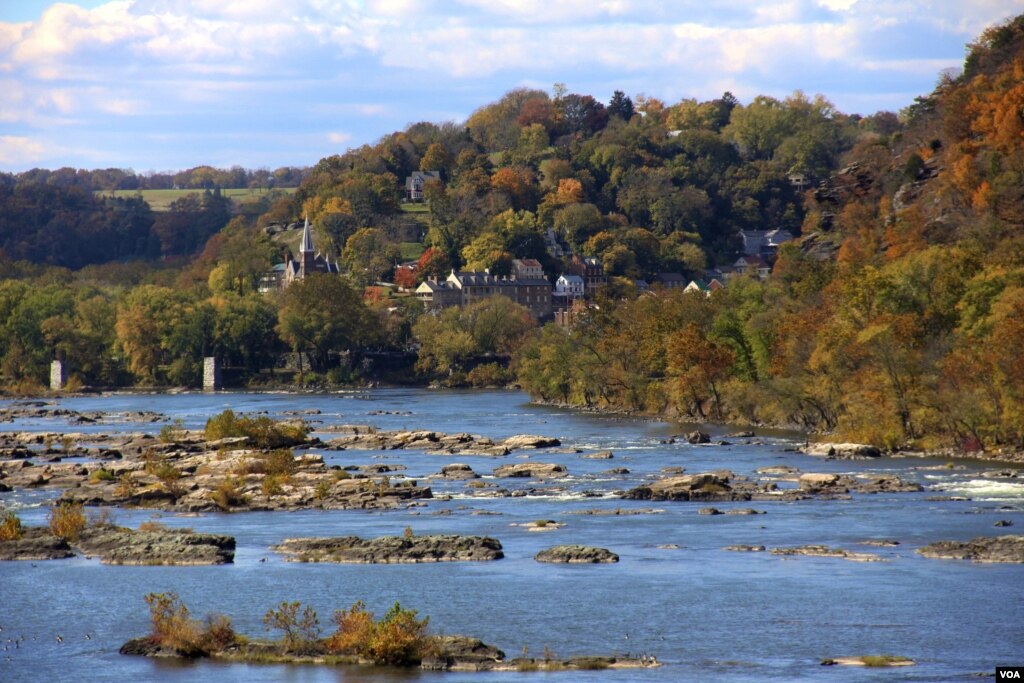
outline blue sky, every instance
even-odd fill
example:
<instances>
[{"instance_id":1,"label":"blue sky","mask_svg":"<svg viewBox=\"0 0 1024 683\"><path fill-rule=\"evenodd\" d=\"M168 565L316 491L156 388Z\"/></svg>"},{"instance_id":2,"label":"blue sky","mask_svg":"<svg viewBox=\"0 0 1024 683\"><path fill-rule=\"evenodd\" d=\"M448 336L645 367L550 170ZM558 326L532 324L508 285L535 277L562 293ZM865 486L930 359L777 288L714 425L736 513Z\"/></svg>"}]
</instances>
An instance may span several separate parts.
<instances>
[{"instance_id":1,"label":"blue sky","mask_svg":"<svg viewBox=\"0 0 1024 683\"><path fill-rule=\"evenodd\" d=\"M140 172L174 170L205 164L257 168L315 164L320 158L366 143L418 121L459 121L514 87L528 86L549 90L556 81L606 102L614 90L656 97L670 104L686 97L709 99L731 90L743 103L760 94L783 97L797 90L823 94L845 113L898 110L932 89L941 70L961 65L965 46L987 26L1024 11L1024 0L287 0L73 0L55 4L44 0L0 0L0 170L19 171L34 167L131 168Z\"/></svg>"}]
</instances>

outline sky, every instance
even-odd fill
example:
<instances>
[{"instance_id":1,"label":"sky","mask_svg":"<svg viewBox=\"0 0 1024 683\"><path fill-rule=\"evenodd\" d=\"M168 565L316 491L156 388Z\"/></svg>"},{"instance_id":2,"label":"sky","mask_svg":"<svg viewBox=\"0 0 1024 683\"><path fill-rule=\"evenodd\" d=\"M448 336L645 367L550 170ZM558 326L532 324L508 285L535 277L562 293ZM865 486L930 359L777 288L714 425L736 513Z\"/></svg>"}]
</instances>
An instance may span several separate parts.
<instances>
[{"instance_id":1,"label":"sky","mask_svg":"<svg viewBox=\"0 0 1024 683\"><path fill-rule=\"evenodd\" d=\"M139 172L180 170L204 164L253 168L313 165L323 157L376 141L417 121L460 121L517 86L551 90L555 83L606 102L615 90L657 98L671 104L683 98L712 99L729 90L744 104L757 95L824 94L841 112L869 114L882 110L896 111L932 90L941 71L962 66L966 45L990 25L1024 12L1024 0L68 0L0 0L0 170L17 172L35 168L124 168Z\"/></svg>"}]
</instances>

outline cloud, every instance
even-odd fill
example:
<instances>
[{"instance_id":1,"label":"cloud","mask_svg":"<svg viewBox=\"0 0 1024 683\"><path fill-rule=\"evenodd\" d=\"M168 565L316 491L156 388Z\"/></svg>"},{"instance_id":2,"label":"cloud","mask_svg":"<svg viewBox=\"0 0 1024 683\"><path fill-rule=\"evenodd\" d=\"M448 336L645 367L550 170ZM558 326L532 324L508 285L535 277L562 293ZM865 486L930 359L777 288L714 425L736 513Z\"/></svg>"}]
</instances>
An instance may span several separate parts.
<instances>
[{"instance_id":1,"label":"cloud","mask_svg":"<svg viewBox=\"0 0 1024 683\"><path fill-rule=\"evenodd\" d=\"M37 162L46 157L46 147L40 142L25 136L0 136L0 166L8 167L16 165L29 165Z\"/></svg>"},{"instance_id":2,"label":"cloud","mask_svg":"<svg viewBox=\"0 0 1024 683\"><path fill-rule=\"evenodd\" d=\"M327 140L333 144L343 144L349 142L352 138L351 134L343 132L331 132L327 134Z\"/></svg>"}]
</instances>

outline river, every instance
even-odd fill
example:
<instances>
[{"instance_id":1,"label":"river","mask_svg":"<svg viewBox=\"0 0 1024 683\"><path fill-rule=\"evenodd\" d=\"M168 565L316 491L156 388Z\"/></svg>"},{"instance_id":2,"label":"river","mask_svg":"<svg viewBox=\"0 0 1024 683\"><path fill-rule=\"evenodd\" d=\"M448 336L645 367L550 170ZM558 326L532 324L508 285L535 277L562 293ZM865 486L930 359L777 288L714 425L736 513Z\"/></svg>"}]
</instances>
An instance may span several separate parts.
<instances>
[{"instance_id":1,"label":"river","mask_svg":"<svg viewBox=\"0 0 1024 683\"><path fill-rule=\"evenodd\" d=\"M1024 525L1024 478L980 476L1001 466L916 458L832 462L791 451L803 438L797 433L761 432L752 443L730 438L734 445L698 446L664 441L692 427L532 405L522 392L384 389L326 394L251 393L116 395L62 398L60 407L112 414L111 422L73 427L58 419L24 419L0 426L6 431L40 430L77 432L156 431L165 423L117 422L118 412L152 410L195 429L224 408L279 417L294 411L321 411L308 417L314 428L331 424L371 424L383 429L426 429L501 437L523 433L556 436L581 451L612 450L613 460L586 459L574 452L529 452L531 461L563 463L570 475L522 497L478 497L459 481L431 481L435 496L452 495L412 509L386 512L338 511L264 512L186 516L156 513L164 524L236 536L235 564L211 567L112 567L91 559L0 563L0 681L418 681L789 681L955 681L993 672L996 665L1024 665L1024 565L985 565L923 558L913 551L926 543L1016 531L992 528L997 519ZM475 635L516 657L524 650L536 657L548 648L557 655L648 653L664 664L657 669L544 673L430 673L307 666L168 663L117 654L123 641L149 631L145 593L175 590L195 615L223 611L241 633L263 637L263 612L287 599L312 604L328 631L332 612L361 599L380 615L396 600L429 616L433 632ZM754 507L767 515L698 515L704 503L624 501L614 495L676 466L694 472L725 469L756 478L755 469L786 464L806 472L895 473L926 486L924 493L853 495L852 499L715 504L717 508ZM287 564L267 547L293 536L401 534L408 526L418 535L437 533L491 535L503 542L506 558L495 562L409 565ZM330 464L401 463L421 483L448 462L464 462L485 475L500 464L522 462L520 452L504 458L450 457L413 451L321 451ZM724 551L732 543L772 547L820 544L881 555L886 561L869 563ZM532 558L542 548L566 543L601 546L621 556L618 564L582 566L540 564ZM26 525L44 524L51 491L0 493L0 503L17 509ZM914 659L918 665L895 670L822 666L822 658L889 653ZM663 509L659 514L605 516L573 514L583 509ZM152 511L117 510L117 523L133 527L155 515ZM533 532L515 525L543 518L566 523L555 531ZM535 481L485 479L512 490L538 486ZM895 539L900 544L889 548L860 545L870 539ZM733 430L711 426L713 440ZM612 467L628 468L629 474L605 474Z\"/></svg>"}]
</instances>

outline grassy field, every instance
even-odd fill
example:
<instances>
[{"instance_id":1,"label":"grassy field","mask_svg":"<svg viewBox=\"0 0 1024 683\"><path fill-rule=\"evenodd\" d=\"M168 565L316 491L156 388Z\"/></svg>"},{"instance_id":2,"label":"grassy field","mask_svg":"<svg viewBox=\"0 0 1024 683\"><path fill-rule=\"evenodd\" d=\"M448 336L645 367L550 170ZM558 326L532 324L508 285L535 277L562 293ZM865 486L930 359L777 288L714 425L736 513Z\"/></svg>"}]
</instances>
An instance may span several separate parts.
<instances>
[{"instance_id":1,"label":"grassy field","mask_svg":"<svg viewBox=\"0 0 1024 683\"><path fill-rule=\"evenodd\" d=\"M141 195L154 211L168 211L171 203L176 200L191 194L202 194L203 190L187 189L157 189L155 190L142 190ZM268 190L256 190L245 188L221 189L222 194L237 202L243 202L251 198L255 198L268 193ZM136 196L139 192L135 190L121 190L109 192L100 191L96 194L103 196L128 197ZM280 188L274 191L281 191L288 194L294 193L297 188Z\"/></svg>"},{"instance_id":2,"label":"grassy field","mask_svg":"<svg viewBox=\"0 0 1024 683\"><path fill-rule=\"evenodd\" d=\"M429 206L425 203L419 203L405 202L400 205L402 211L407 213L420 214L424 214L429 213Z\"/></svg>"},{"instance_id":3,"label":"grassy field","mask_svg":"<svg viewBox=\"0 0 1024 683\"><path fill-rule=\"evenodd\" d=\"M418 242L400 242L400 248L401 258L405 261L417 260L421 255L425 248L423 244Z\"/></svg>"}]
</instances>

